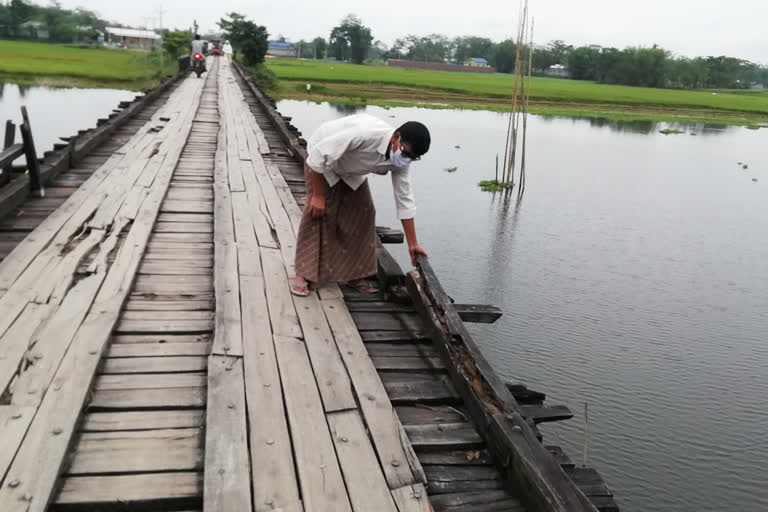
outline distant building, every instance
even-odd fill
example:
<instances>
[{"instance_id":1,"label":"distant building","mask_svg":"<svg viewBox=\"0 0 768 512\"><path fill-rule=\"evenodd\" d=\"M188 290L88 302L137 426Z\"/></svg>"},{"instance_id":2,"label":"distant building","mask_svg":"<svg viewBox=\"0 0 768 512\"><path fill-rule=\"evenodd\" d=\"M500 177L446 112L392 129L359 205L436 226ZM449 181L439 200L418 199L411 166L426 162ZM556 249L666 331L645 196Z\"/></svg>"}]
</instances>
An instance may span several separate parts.
<instances>
[{"instance_id":1,"label":"distant building","mask_svg":"<svg viewBox=\"0 0 768 512\"><path fill-rule=\"evenodd\" d=\"M28 36L33 38L42 39L49 39L50 36L47 24L41 21L27 21L21 25L23 33Z\"/></svg>"},{"instance_id":2,"label":"distant building","mask_svg":"<svg viewBox=\"0 0 768 512\"><path fill-rule=\"evenodd\" d=\"M482 58L471 58L464 63L465 66L474 67L490 67L490 65L486 59Z\"/></svg>"},{"instance_id":3,"label":"distant building","mask_svg":"<svg viewBox=\"0 0 768 512\"><path fill-rule=\"evenodd\" d=\"M293 43L285 42L273 41L268 43L267 55L274 57L282 57L297 58L297 49Z\"/></svg>"},{"instance_id":4,"label":"distant building","mask_svg":"<svg viewBox=\"0 0 768 512\"><path fill-rule=\"evenodd\" d=\"M106 43L118 46L133 48L138 48L149 49L161 43L161 37L153 31L126 28L110 27L105 28L106 36Z\"/></svg>"},{"instance_id":5,"label":"distant building","mask_svg":"<svg viewBox=\"0 0 768 512\"><path fill-rule=\"evenodd\" d=\"M393 59L389 59L386 64L390 67L394 67L410 69L439 71L458 72L485 73L494 73L494 68L486 64L485 66L479 65L466 65L446 63L426 62Z\"/></svg>"},{"instance_id":6,"label":"distant building","mask_svg":"<svg viewBox=\"0 0 768 512\"><path fill-rule=\"evenodd\" d=\"M569 71L564 65L560 64L554 64L548 68L544 73L548 76L565 78L569 78Z\"/></svg>"}]
</instances>

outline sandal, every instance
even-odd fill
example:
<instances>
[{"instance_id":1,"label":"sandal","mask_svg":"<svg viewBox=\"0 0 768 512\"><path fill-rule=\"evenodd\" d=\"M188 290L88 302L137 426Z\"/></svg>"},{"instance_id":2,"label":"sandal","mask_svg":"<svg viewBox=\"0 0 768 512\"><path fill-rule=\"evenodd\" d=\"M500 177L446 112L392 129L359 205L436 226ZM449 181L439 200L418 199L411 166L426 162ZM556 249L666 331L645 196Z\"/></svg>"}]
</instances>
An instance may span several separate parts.
<instances>
[{"instance_id":1,"label":"sandal","mask_svg":"<svg viewBox=\"0 0 768 512\"><path fill-rule=\"evenodd\" d=\"M309 283L305 281L303 285L298 284L295 278L291 282L290 290L293 295L301 297L308 297L310 294Z\"/></svg>"},{"instance_id":2,"label":"sandal","mask_svg":"<svg viewBox=\"0 0 768 512\"><path fill-rule=\"evenodd\" d=\"M352 287L361 293L366 294L371 294L379 292L379 289L372 285L367 281L363 279L349 282L348 281L348 285Z\"/></svg>"}]
</instances>

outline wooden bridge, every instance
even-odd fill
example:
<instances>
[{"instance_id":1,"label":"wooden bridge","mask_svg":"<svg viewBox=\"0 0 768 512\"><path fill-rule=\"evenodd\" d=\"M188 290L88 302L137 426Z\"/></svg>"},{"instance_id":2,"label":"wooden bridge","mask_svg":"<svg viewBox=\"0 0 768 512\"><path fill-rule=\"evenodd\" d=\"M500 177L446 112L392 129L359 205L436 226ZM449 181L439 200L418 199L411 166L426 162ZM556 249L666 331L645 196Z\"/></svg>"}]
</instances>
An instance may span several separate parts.
<instances>
[{"instance_id":1,"label":"wooden bridge","mask_svg":"<svg viewBox=\"0 0 768 512\"><path fill-rule=\"evenodd\" d=\"M382 244L379 249L380 294L364 295L332 285L302 299L289 294L295 241L304 196L302 164L305 155L299 135L239 70L217 60L202 79L182 76L48 154L41 170L47 197L24 196L0 225L0 511L11 512L54 510L281 512L570 511L618 510L610 492L594 470L573 464L557 447L544 447L536 424L571 417L567 409L543 406L544 395L517 385L504 385L481 355L462 321L488 318L474 307L453 305L425 259L417 270L405 276ZM398 233L381 231L383 241L398 241Z\"/></svg>"}]
</instances>

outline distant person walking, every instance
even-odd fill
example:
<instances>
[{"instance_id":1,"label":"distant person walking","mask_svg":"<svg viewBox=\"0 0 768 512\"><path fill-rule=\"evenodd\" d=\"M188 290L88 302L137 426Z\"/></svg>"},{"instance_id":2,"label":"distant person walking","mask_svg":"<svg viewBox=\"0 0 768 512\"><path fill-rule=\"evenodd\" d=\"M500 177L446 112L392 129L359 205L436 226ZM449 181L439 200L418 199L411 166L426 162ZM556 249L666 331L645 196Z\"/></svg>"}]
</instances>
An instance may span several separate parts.
<instances>
[{"instance_id":1,"label":"distant person walking","mask_svg":"<svg viewBox=\"0 0 768 512\"><path fill-rule=\"evenodd\" d=\"M229 41L227 40L224 44L222 50L225 56L227 63L231 63L232 59L233 49Z\"/></svg>"}]
</instances>

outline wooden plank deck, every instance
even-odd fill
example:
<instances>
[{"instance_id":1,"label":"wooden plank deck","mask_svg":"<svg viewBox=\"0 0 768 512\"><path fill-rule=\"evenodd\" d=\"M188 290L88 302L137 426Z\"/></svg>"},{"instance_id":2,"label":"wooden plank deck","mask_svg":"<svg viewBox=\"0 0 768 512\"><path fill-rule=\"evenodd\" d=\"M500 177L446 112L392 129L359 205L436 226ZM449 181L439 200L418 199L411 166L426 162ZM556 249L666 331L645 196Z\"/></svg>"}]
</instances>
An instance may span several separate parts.
<instances>
[{"instance_id":1,"label":"wooden plank deck","mask_svg":"<svg viewBox=\"0 0 768 512\"><path fill-rule=\"evenodd\" d=\"M273 123L274 116L230 67L219 59L204 78L187 77L81 163L82 167L58 177L67 188L46 204L31 199L0 224L0 246L9 254L0 265L0 433L0 510L12 512L53 510L200 511L325 511L450 512L530 510L505 481L492 448L488 445L413 304L393 305L382 292L369 297L331 285L303 299L289 295L288 289L304 187L296 148ZM595 495L602 511L616 510L610 492L595 473L577 467L554 446L554 459ZM536 394L527 406L542 405Z\"/></svg>"}]
</instances>

